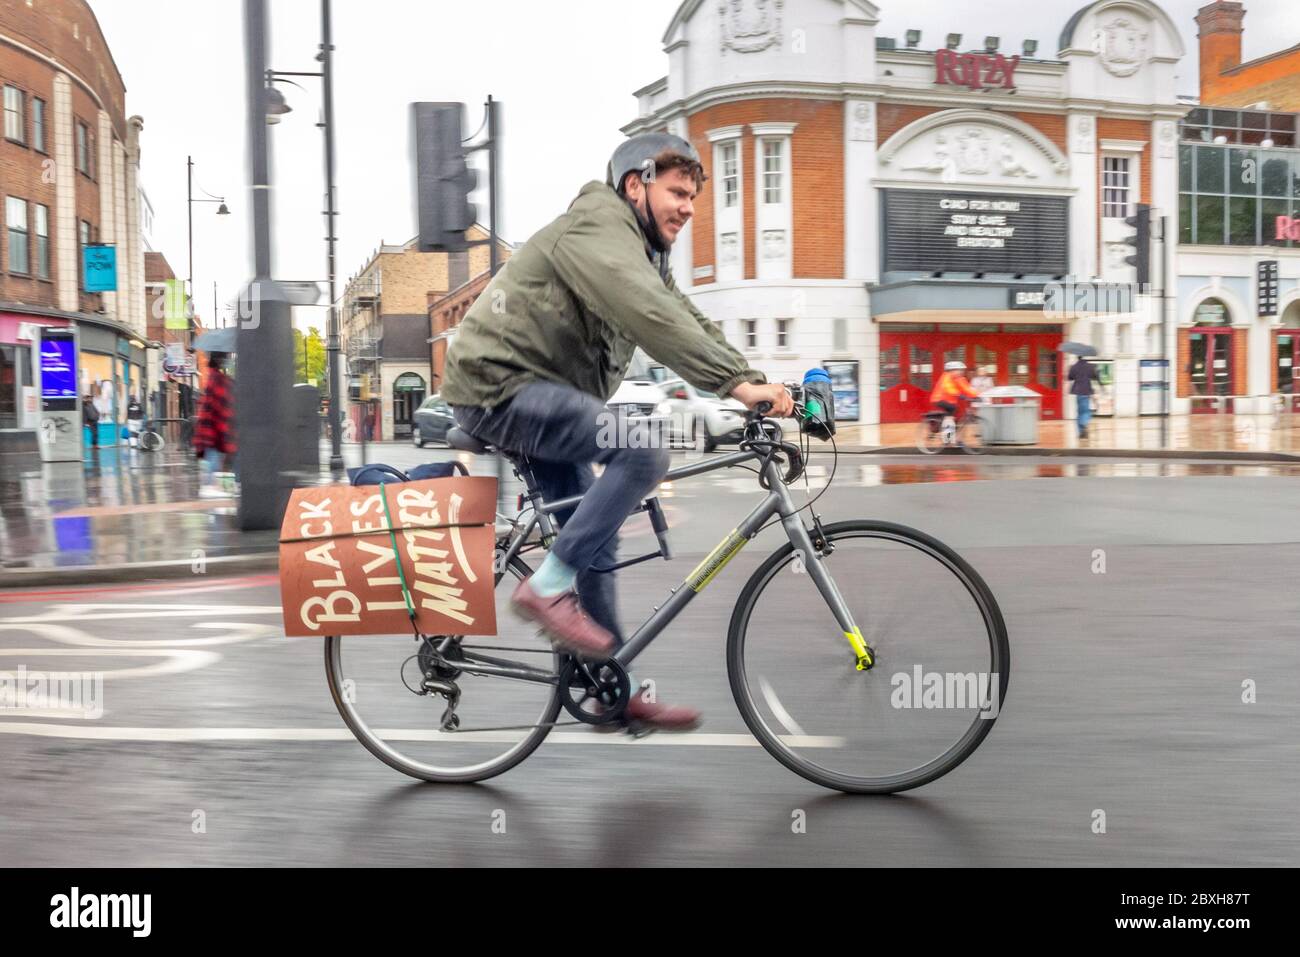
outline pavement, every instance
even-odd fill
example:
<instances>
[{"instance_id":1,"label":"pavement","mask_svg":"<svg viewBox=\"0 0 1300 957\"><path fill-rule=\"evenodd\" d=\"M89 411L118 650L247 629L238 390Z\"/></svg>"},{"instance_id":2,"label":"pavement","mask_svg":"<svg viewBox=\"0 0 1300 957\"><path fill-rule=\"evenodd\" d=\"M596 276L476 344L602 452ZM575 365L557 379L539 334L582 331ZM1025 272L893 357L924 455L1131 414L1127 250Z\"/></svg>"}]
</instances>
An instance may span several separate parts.
<instances>
[{"instance_id":1,"label":"pavement","mask_svg":"<svg viewBox=\"0 0 1300 957\"><path fill-rule=\"evenodd\" d=\"M951 544L987 580L1007 619L1014 677L994 730L967 763L929 786L889 798L859 798L824 790L784 769L752 740L732 701L723 649L731 610L747 577L781 540L775 527L742 551L637 662L637 678L654 678L661 698L701 706L706 722L696 734L631 739L562 727L521 765L485 783L467 786L421 785L377 761L348 734L327 691L319 639L284 637L275 574L207 574L182 581L20 589L0 594L0 650L6 670L52 668L103 672L102 714L95 718L0 710L5 772L0 778L0 866L601 865L1300 866L1294 795L1300 787L1300 646L1296 632L1294 567L1300 558L1300 513L1294 508L1300 468L1291 464L1052 458L984 459L860 456L839 460L834 483L816 507L828 521L871 516L915 526ZM676 559L635 565L620 574L623 619L634 625L719 541L760 495L752 474L712 473L663 489ZM810 630L804 578L782 576L790 600L769 619L772 638L795 650ZM874 618L911 642L933 634L935 603L909 600ZM908 582L894 573L847 589L851 604ZM396 689L405 714L427 728L441 708ZM653 540L642 522L628 529L626 552ZM359 685L358 708L373 704ZM803 659L787 658L796 677Z\"/></svg>"},{"instance_id":2,"label":"pavement","mask_svg":"<svg viewBox=\"0 0 1300 957\"><path fill-rule=\"evenodd\" d=\"M169 449L154 454L118 446L89 452L82 463L43 463L34 455L0 455L0 587L189 578L198 575L273 570L277 567L277 534L274 530L242 532L236 527L234 498L200 498L200 468L191 455ZM1300 463L1300 432L1285 415L1275 427L1268 416L1197 415L1172 418L1163 439L1158 420L1094 420L1089 440L1078 440L1072 422L1041 422L1037 446L992 446L979 458L985 463L1013 456L1037 460L1168 459L1194 464L1214 461ZM968 457L949 449L942 458L922 458L914 447L915 428L912 424L840 427L834 448L840 453L888 458L878 480L930 481L926 476L946 473L908 462L945 462L950 473L970 475L954 463ZM403 469L423 462L457 458L478 474L496 475L495 460L433 447L417 449L405 441L343 446L346 466L381 460ZM502 495L507 502L517 489L511 477ZM317 481L327 484L335 479L323 467ZM328 449L322 445L322 462L328 461ZM813 444L824 453L830 446Z\"/></svg>"},{"instance_id":3,"label":"pavement","mask_svg":"<svg viewBox=\"0 0 1300 957\"><path fill-rule=\"evenodd\" d=\"M1172 416L1164 423L1160 417L1126 418L1094 417L1087 438L1079 438L1074 421L1039 421L1037 440L1031 444L990 446L986 454L1017 455L1065 455L1127 457L1139 454L1145 457L1295 461L1300 460L1300 416L1283 413L1263 415L1205 414ZM873 426L847 425L838 429L837 440L842 450L895 454L915 451L917 423L893 423Z\"/></svg>"}]
</instances>

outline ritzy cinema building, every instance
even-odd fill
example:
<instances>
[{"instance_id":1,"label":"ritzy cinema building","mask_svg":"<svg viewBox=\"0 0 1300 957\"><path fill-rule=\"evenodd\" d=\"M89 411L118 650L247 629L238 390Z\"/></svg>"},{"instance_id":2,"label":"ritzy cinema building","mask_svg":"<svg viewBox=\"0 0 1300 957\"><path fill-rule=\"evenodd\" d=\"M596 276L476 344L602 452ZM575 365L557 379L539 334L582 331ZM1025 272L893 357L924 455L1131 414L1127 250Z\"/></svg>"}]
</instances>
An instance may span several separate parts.
<instances>
[{"instance_id":1,"label":"ritzy cinema building","mask_svg":"<svg viewBox=\"0 0 1300 957\"><path fill-rule=\"evenodd\" d=\"M1063 340L1094 344L1113 380L1113 415L1138 415L1160 396L1139 384L1160 376L1162 356L1175 357L1174 323L1162 343L1159 297L1137 296L1101 315L1090 308L1044 308L1044 289L1054 282L1132 283L1126 220L1142 202L1177 215L1179 122L1190 107L1177 101L1174 73L1184 50L1176 28L1162 8L1146 0L1096 0L1062 23L1059 35L1034 39L1010 36L1015 24L999 24L1000 36L880 36L878 7L867 0L685 0L663 36L669 75L637 91L640 115L623 132L666 129L691 139L704 157L711 179L672 255L676 280L729 338L772 378L797 379L812 365L826 365L836 381L838 414L867 424L918 419L945 361L960 358L1002 384L1022 385L1040 393L1043 418L1066 417ZM1154 243L1153 283L1160 283L1160 243Z\"/></svg>"}]
</instances>

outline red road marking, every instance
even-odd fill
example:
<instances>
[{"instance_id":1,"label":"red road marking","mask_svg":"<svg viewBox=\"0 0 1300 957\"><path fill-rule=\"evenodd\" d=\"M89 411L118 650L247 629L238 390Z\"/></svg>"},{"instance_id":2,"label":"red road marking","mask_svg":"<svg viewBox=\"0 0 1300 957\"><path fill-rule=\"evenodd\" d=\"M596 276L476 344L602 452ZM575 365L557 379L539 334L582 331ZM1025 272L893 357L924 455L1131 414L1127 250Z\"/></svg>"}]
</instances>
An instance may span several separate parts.
<instances>
[{"instance_id":1,"label":"red road marking","mask_svg":"<svg viewBox=\"0 0 1300 957\"><path fill-rule=\"evenodd\" d=\"M64 596L79 596L106 593L161 591L183 589L202 591L258 587L278 583L279 577L276 572L235 578L214 579L200 583L190 580L183 581L99 586L92 585L71 589L31 591L27 590L6 590L0 594L0 603L18 603L37 599Z\"/></svg>"}]
</instances>

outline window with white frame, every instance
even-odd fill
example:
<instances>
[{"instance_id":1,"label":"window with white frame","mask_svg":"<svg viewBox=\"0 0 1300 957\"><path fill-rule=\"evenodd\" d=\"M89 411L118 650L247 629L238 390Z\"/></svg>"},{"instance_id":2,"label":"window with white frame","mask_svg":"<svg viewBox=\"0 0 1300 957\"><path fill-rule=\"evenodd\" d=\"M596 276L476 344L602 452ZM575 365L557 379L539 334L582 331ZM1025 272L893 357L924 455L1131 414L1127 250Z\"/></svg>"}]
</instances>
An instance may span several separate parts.
<instances>
[{"instance_id":1,"label":"window with white frame","mask_svg":"<svg viewBox=\"0 0 1300 957\"><path fill-rule=\"evenodd\" d=\"M1122 219L1131 215L1131 182L1130 161L1128 157L1105 156L1103 160L1103 218Z\"/></svg>"},{"instance_id":2,"label":"window with white frame","mask_svg":"<svg viewBox=\"0 0 1300 957\"><path fill-rule=\"evenodd\" d=\"M762 141L762 203L770 205L783 203L784 147L784 139L767 138Z\"/></svg>"},{"instance_id":3,"label":"window with white frame","mask_svg":"<svg viewBox=\"0 0 1300 957\"><path fill-rule=\"evenodd\" d=\"M733 141L721 144L719 149L721 180L722 204L724 208L732 208L738 206L740 195L739 168L739 152L737 143Z\"/></svg>"},{"instance_id":4,"label":"window with white frame","mask_svg":"<svg viewBox=\"0 0 1300 957\"><path fill-rule=\"evenodd\" d=\"M84 267L85 258L84 251L85 247L91 243L91 226L89 222L81 220L78 225L78 239L79 243L78 258L78 266L79 280L84 292L84 284L85 280Z\"/></svg>"},{"instance_id":5,"label":"window with white frame","mask_svg":"<svg viewBox=\"0 0 1300 957\"><path fill-rule=\"evenodd\" d=\"M4 134L5 138L21 143L25 143L25 95L21 89L7 84L4 88Z\"/></svg>"},{"instance_id":6,"label":"window with white frame","mask_svg":"<svg viewBox=\"0 0 1300 957\"><path fill-rule=\"evenodd\" d=\"M792 278L793 258L792 168L794 123L766 122L750 124L755 140L753 159L755 166L754 187L757 194L753 209L755 219L753 231L755 277L761 280L779 280Z\"/></svg>"},{"instance_id":7,"label":"window with white frame","mask_svg":"<svg viewBox=\"0 0 1300 957\"><path fill-rule=\"evenodd\" d=\"M776 346L778 350L784 351L788 351L790 347L790 335L792 320L787 318L780 318L776 320Z\"/></svg>"},{"instance_id":8,"label":"window with white frame","mask_svg":"<svg viewBox=\"0 0 1300 957\"><path fill-rule=\"evenodd\" d=\"M40 204L34 204L35 264L35 275L41 279L50 279L49 215L49 210L47 206Z\"/></svg>"},{"instance_id":9,"label":"window with white frame","mask_svg":"<svg viewBox=\"0 0 1300 957\"><path fill-rule=\"evenodd\" d=\"M744 225L741 143L742 126L737 125L710 130L707 134L713 146L713 168L715 172L717 187L714 192L714 279L719 282L737 281L744 278L745 245L742 236Z\"/></svg>"},{"instance_id":10,"label":"window with white frame","mask_svg":"<svg viewBox=\"0 0 1300 957\"><path fill-rule=\"evenodd\" d=\"M85 123L77 122L75 128L76 169L89 176L89 149L88 144L89 132Z\"/></svg>"},{"instance_id":11,"label":"window with white frame","mask_svg":"<svg viewBox=\"0 0 1300 957\"><path fill-rule=\"evenodd\" d=\"M6 200L5 212L8 246L8 270L13 273L27 274L30 270L29 254L27 201L18 197L8 196Z\"/></svg>"},{"instance_id":12,"label":"window with white frame","mask_svg":"<svg viewBox=\"0 0 1300 957\"><path fill-rule=\"evenodd\" d=\"M32 98L32 145L34 149L44 153L48 152L46 140L46 102L39 98Z\"/></svg>"},{"instance_id":13,"label":"window with white frame","mask_svg":"<svg viewBox=\"0 0 1300 957\"><path fill-rule=\"evenodd\" d=\"M743 320L744 338L744 350L751 351L757 350L758 346L758 321L754 319Z\"/></svg>"}]
</instances>

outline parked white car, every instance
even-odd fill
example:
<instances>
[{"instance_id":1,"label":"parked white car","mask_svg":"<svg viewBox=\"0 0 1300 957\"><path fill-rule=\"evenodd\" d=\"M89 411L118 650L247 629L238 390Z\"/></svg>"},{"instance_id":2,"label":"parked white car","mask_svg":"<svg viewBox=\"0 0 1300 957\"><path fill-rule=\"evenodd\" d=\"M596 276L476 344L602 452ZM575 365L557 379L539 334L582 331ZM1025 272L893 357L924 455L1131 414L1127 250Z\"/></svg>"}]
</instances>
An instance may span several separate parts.
<instances>
[{"instance_id":1,"label":"parked white car","mask_svg":"<svg viewBox=\"0 0 1300 957\"><path fill-rule=\"evenodd\" d=\"M665 393L659 384L648 378L635 375L623 380L606 404L607 408L627 417L631 420L647 422L656 433L660 435L665 427L667 417L658 410L665 397Z\"/></svg>"},{"instance_id":2,"label":"parked white car","mask_svg":"<svg viewBox=\"0 0 1300 957\"><path fill-rule=\"evenodd\" d=\"M693 449L709 452L724 443L738 443L743 436L745 406L733 398L722 398L710 392L700 390L679 378L671 378L661 384L665 397L658 407L659 414L669 417L671 441Z\"/></svg>"}]
</instances>

